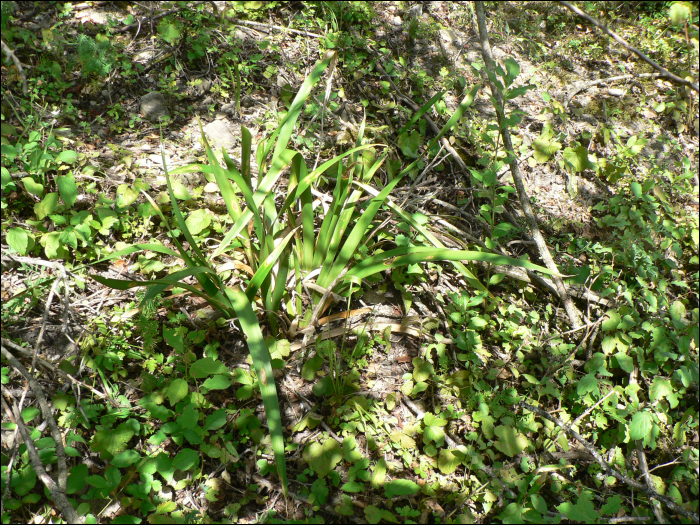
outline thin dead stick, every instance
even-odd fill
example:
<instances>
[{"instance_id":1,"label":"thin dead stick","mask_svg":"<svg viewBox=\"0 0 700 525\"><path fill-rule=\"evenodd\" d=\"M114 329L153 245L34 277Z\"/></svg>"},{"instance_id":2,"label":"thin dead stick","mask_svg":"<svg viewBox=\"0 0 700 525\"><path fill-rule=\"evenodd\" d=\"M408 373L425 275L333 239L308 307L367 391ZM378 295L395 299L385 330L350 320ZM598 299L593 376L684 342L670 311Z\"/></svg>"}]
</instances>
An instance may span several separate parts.
<instances>
[{"instance_id":1,"label":"thin dead stick","mask_svg":"<svg viewBox=\"0 0 700 525\"><path fill-rule=\"evenodd\" d=\"M111 403L116 408L130 408L125 406L120 405L109 396L87 384L77 379L66 372L55 366L50 362L40 357L37 357L37 361L42 365L59 375L64 379L69 381L75 385L90 390L94 395ZM31 359L33 355L32 353L9 340L2 338L2 345L8 346L15 351L18 352Z\"/></svg>"},{"instance_id":2,"label":"thin dead stick","mask_svg":"<svg viewBox=\"0 0 700 525\"><path fill-rule=\"evenodd\" d=\"M606 473L614 477L620 481L637 490L644 493L648 496L666 504L671 510L686 517L698 522L698 515L680 506L671 498L661 495L655 490L637 482L613 469L601 455L595 447L567 424L540 408L531 405L521 400L518 405L522 408L530 411L554 423L561 428L569 435L578 441L595 459L600 465Z\"/></svg>"},{"instance_id":3,"label":"thin dead stick","mask_svg":"<svg viewBox=\"0 0 700 525\"><path fill-rule=\"evenodd\" d=\"M414 111L417 112L421 109L416 103L407 96L403 95L390 76L386 73L378 59L375 63L376 69L386 78L391 85L397 98L401 100ZM468 175L470 172L463 160L449 142L446 137L440 139L440 143L450 154L452 159L457 163L464 174ZM436 136L440 134L440 129L438 127L426 112L423 117L432 131Z\"/></svg>"},{"instance_id":4,"label":"thin dead stick","mask_svg":"<svg viewBox=\"0 0 700 525\"><path fill-rule=\"evenodd\" d=\"M645 480L647 487L653 490L655 486L650 474L649 471L644 450L643 440L637 440L636 443L637 454L639 462L639 466ZM658 500L652 498L651 503L653 512L659 523L663 524L668 523Z\"/></svg>"},{"instance_id":5,"label":"thin dead stick","mask_svg":"<svg viewBox=\"0 0 700 525\"><path fill-rule=\"evenodd\" d=\"M531 235L537 246L540 256L549 270L554 272L553 279L558 294L563 303L570 321L575 329L582 325L580 313L569 296L567 289L559 275L559 271L547 247L530 204L530 200L522 180L512 142L510 132L505 120L505 103L501 92L489 81L492 94L496 100L495 108L497 113L499 125L505 148L512 160L510 164L512 177L516 187L522 210L526 218ZM483 2L477 0L475 4L483 57L487 68L492 72L495 68L489 41L484 12Z\"/></svg>"},{"instance_id":6,"label":"thin dead stick","mask_svg":"<svg viewBox=\"0 0 700 525\"><path fill-rule=\"evenodd\" d=\"M13 408L13 413L28 451L32 466L47 487L54 501L64 515L68 522L77 523L82 523L82 519L78 515L68 500L66 494L68 472L65 449L63 443L63 438L53 417L51 409L44 395L42 387L38 382L20 362L2 345L1 350L2 356L10 362L14 368L22 374L29 384L35 395L43 416L48 426L55 443L58 468L58 482L56 482L48 475L44 469L28 430L24 424L16 404Z\"/></svg>"},{"instance_id":7,"label":"thin dead stick","mask_svg":"<svg viewBox=\"0 0 700 525\"><path fill-rule=\"evenodd\" d=\"M645 54L630 44L616 33L603 24L599 22L575 6L566 1L560 0L559 2L567 8L599 29L605 34L610 36L624 47L638 56L645 62L658 71L665 77L669 78L675 82L691 88L697 92L700 90L698 83L693 83L674 74L669 71L652 60Z\"/></svg>"},{"instance_id":8,"label":"thin dead stick","mask_svg":"<svg viewBox=\"0 0 700 525\"><path fill-rule=\"evenodd\" d=\"M236 20L236 24L243 24L252 26L263 27L301 35L309 37L318 38L322 38L322 36L317 34L304 31L287 28L280 26L270 24L251 21L245 20Z\"/></svg>"},{"instance_id":9,"label":"thin dead stick","mask_svg":"<svg viewBox=\"0 0 700 525\"><path fill-rule=\"evenodd\" d=\"M45 470L42 461L39 456L29 431L26 426L16 405L13 405L12 410L18 428L27 449L28 458L33 470L47 488L53 501L69 523L83 523L84 521L77 513L68 499L66 493L65 488L61 488ZM2 399L3 408L9 410L4 399Z\"/></svg>"},{"instance_id":10,"label":"thin dead stick","mask_svg":"<svg viewBox=\"0 0 700 525\"><path fill-rule=\"evenodd\" d=\"M0 45L3 51L13 62L17 69L19 74L22 79L23 90L23 94L27 95L28 91L27 82L26 76L20 60L19 59L4 41L0 41Z\"/></svg>"},{"instance_id":11,"label":"thin dead stick","mask_svg":"<svg viewBox=\"0 0 700 525\"><path fill-rule=\"evenodd\" d=\"M647 74L634 75L630 74L617 76L608 77L586 82L576 83L566 96L565 107L566 108L573 97L581 91L597 85L603 84L620 80L627 80L643 78L656 78L662 75L659 73L645 73Z\"/></svg>"}]
</instances>

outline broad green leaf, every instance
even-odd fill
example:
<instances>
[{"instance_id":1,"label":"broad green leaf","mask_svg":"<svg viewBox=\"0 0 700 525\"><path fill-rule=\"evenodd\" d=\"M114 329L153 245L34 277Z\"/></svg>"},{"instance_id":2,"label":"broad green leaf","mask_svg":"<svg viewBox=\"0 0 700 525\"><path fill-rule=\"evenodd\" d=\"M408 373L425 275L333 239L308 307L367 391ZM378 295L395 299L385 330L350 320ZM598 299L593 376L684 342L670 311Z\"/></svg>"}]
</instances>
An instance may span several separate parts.
<instances>
[{"instance_id":1,"label":"broad green leaf","mask_svg":"<svg viewBox=\"0 0 700 525\"><path fill-rule=\"evenodd\" d=\"M596 390L598 386L598 382L595 374L589 373L582 377L579 381L577 387L577 393L579 396L583 396L588 393Z\"/></svg>"},{"instance_id":2,"label":"broad green leaf","mask_svg":"<svg viewBox=\"0 0 700 525\"><path fill-rule=\"evenodd\" d=\"M380 458L377 463L372 473L370 480L372 487L376 488L380 488L384 485L386 477L386 461L384 458Z\"/></svg>"},{"instance_id":3,"label":"broad green leaf","mask_svg":"<svg viewBox=\"0 0 700 525\"><path fill-rule=\"evenodd\" d=\"M683 319L685 315L686 311L685 305L681 301L675 300L669 309L669 313L671 314L671 318L675 321L679 321Z\"/></svg>"},{"instance_id":4,"label":"broad green leaf","mask_svg":"<svg viewBox=\"0 0 700 525\"><path fill-rule=\"evenodd\" d=\"M420 490L420 486L416 483L412 481L403 479L398 479L385 484L384 486L386 498L391 498L395 496L399 496L415 494Z\"/></svg>"},{"instance_id":5,"label":"broad green leaf","mask_svg":"<svg viewBox=\"0 0 700 525\"><path fill-rule=\"evenodd\" d=\"M354 481L352 482L348 482L344 484L341 488L341 490L346 491L344 492L355 493L360 492L364 490L364 484L359 482Z\"/></svg>"},{"instance_id":6,"label":"broad green leaf","mask_svg":"<svg viewBox=\"0 0 700 525\"><path fill-rule=\"evenodd\" d=\"M634 414L631 422L629 426L629 435L632 440L643 440L650 437L653 425L653 417L651 413L647 411L641 411Z\"/></svg>"},{"instance_id":7,"label":"broad green leaf","mask_svg":"<svg viewBox=\"0 0 700 525\"><path fill-rule=\"evenodd\" d=\"M377 524L383 522L398 523L398 520L391 511L384 509L380 509L373 505L368 505L364 510L365 516L369 524Z\"/></svg>"},{"instance_id":8,"label":"broad green leaf","mask_svg":"<svg viewBox=\"0 0 700 525\"><path fill-rule=\"evenodd\" d=\"M211 221L211 217L207 211L203 209L199 209L191 213L187 218L186 223L190 231L194 236L200 233L210 225Z\"/></svg>"},{"instance_id":9,"label":"broad green leaf","mask_svg":"<svg viewBox=\"0 0 700 525\"><path fill-rule=\"evenodd\" d=\"M185 448L178 453L173 460L173 467L180 470L185 471L192 469L194 467L199 465L199 454L194 450L187 448Z\"/></svg>"},{"instance_id":10,"label":"broad green leaf","mask_svg":"<svg viewBox=\"0 0 700 525\"><path fill-rule=\"evenodd\" d=\"M127 184L120 184L117 189L117 195L116 206L119 208L125 208L129 206L134 203L137 199L139 195L139 191L131 185Z\"/></svg>"},{"instance_id":11,"label":"broad green leaf","mask_svg":"<svg viewBox=\"0 0 700 525\"><path fill-rule=\"evenodd\" d=\"M26 255L33 244L33 239L30 240L30 236L27 231L22 228L15 227L8 230L7 231L6 239L11 248L21 255Z\"/></svg>"},{"instance_id":12,"label":"broad green leaf","mask_svg":"<svg viewBox=\"0 0 700 525\"><path fill-rule=\"evenodd\" d=\"M38 220L43 220L47 216L54 212L57 208L58 204L58 197L59 197L57 193L48 193L41 202L34 204L34 210L35 214Z\"/></svg>"},{"instance_id":13,"label":"broad green leaf","mask_svg":"<svg viewBox=\"0 0 700 525\"><path fill-rule=\"evenodd\" d=\"M38 197L42 197L44 193L44 187L42 184L38 183L31 177L23 177L22 181L27 192L34 195Z\"/></svg>"},{"instance_id":14,"label":"broad green leaf","mask_svg":"<svg viewBox=\"0 0 700 525\"><path fill-rule=\"evenodd\" d=\"M228 368L221 361L217 361L210 357L206 357L198 360L191 365L190 370L190 375L193 377L198 379L210 376L216 374L220 374L229 375L230 373Z\"/></svg>"},{"instance_id":15,"label":"broad green leaf","mask_svg":"<svg viewBox=\"0 0 700 525\"><path fill-rule=\"evenodd\" d=\"M574 148L567 147L563 152L563 156L566 166L576 172L581 172L587 169L590 164L588 160L588 151L584 146L579 146Z\"/></svg>"},{"instance_id":16,"label":"broad green leaf","mask_svg":"<svg viewBox=\"0 0 700 525\"><path fill-rule=\"evenodd\" d=\"M585 490L580 495L577 502L574 504L568 501L557 506L556 508L570 520L585 523L596 523L599 516L592 502L593 496L589 491Z\"/></svg>"},{"instance_id":17,"label":"broad green leaf","mask_svg":"<svg viewBox=\"0 0 700 525\"><path fill-rule=\"evenodd\" d=\"M207 416L204 427L204 431L215 430L221 427L226 424L227 420L227 415L226 410L222 408L218 410Z\"/></svg>"},{"instance_id":18,"label":"broad green leaf","mask_svg":"<svg viewBox=\"0 0 700 525\"><path fill-rule=\"evenodd\" d=\"M462 459L462 457L456 454L450 450L442 449L439 456L438 463L438 467L443 475L449 475L455 472L455 471L460 464Z\"/></svg>"},{"instance_id":19,"label":"broad green leaf","mask_svg":"<svg viewBox=\"0 0 700 525\"><path fill-rule=\"evenodd\" d=\"M95 452L100 452L103 459L110 459L126 449L126 445L133 436L134 432L133 428L127 424L123 423L116 428L110 427L101 429L96 432L91 442L91 449Z\"/></svg>"},{"instance_id":20,"label":"broad green leaf","mask_svg":"<svg viewBox=\"0 0 700 525\"><path fill-rule=\"evenodd\" d=\"M189 191L181 182L177 181L172 181L172 190L175 197L179 200L188 200L193 199Z\"/></svg>"},{"instance_id":21,"label":"broad green leaf","mask_svg":"<svg viewBox=\"0 0 700 525\"><path fill-rule=\"evenodd\" d=\"M306 462L316 473L321 478L326 477L342 459L342 453L340 445L333 438L328 438L323 444L316 442L311 443L306 446L303 453L303 458Z\"/></svg>"},{"instance_id":22,"label":"broad green leaf","mask_svg":"<svg viewBox=\"0 0 700 525\"><path fill-rule=\"evenodd\" d=\"M193 429L198 423L200 414L192 403L187 404L182 413L176 419L176 423L183 429Z\"/></svg>"},{"instance_id":23,"label":"broad green leaf","mask_svg":"<svg viewBox=\"0 0 700 525\"><path fill-rule=\"evenodd\" d=\"M418 382L426 381L430 377L434 374L434 370L432 364L429 362L417 357L413 359L412 363L414 366L413 378Z\"/></svg>"},{"instance_id":24,"label":"broad green leaf","mask_svg":"<svg viewBox=\"0 0 700 525\"><path fill-rule=\"evenodd\" d=\"M642 185L635 181L630 182L630 188L632 192L636 199L637 199L641 198L642 194Z\"/></svg>"},{"instance_id":25,"label":"broad green leaf","mask_svg":"<svg viewBox=\"0 0 700 525\"><path fill-rule=\"evenodd\" d=\"M78 193L78 189L73 174L56 177L56 181L59 191L61 197L66 204L68 208L72 207L77 199Z\"/></svg>"},{"instance_id":26,"label":"broad green leaf","mask_svg":"<svg viewBox=\"0 0 700 525\"><path fill-rule=\"evenodd\" d=\"M157 27L157 30L159 34L168 44L173 45L179 40L180 36L180 32L176 24L167 22L166 20L162 20Z\"/></svg>"},{"instance_id":27,"label":"broad green leaf","mask_svg":"<svg viewBox=\"0 0 700 525\"><path fill-rule=\"evenodd\" d=\"M612 515L616 515L620 509L624 507L624 501L619 495L615 495L606 499L606 503L601 507L601 514L604 515L608 514Z\"/></svg>"},{"instance_id":28,"label":"broad green leaf","mask_svg":"<svg viewBox=\"0 0 700 525\"><path fill-rule=\"evenodd\" d=\"M77 152L70 150L63 150L56 158L57 165L61 163L68 164L72 164L77 161L78 157Z\"/></svg>"},{"instance_id":29,"label":"broad green leaf","mask_svg":"<svg viewBox=\"0 0 700 525\"><path fill-rule=\"evenodd\" d=\"M88 475L88 466L85 464L80 464L70 468L70 473L68 477L66 489L66 494L74 494L84 488L86 484Z\"/></svg>"},{"instance_id":30,"label":"broad green leaf","mask_svg":"<svg viewBox=\"0 0 700 525\"><path fill-rule=\"evenodd\" d=\"M621 322L621 317L617 311L612 311L607 314L608 316L601 325L602 331L611 331L617 329L617 328Z\"/></svg>"},{"instance_id":31,"label":"broad green leaf","mask_svg":"<svg viewBox=\"0 0 700 525\"><path fill-rule=\"evenodd\" d=\"M118 468L124 468L134 464L139 460L141 456L137 451L132 449L133 450L127 450L118 454L111 460L110 464Z\"/></svg>"},{"instance_id":32,"label":"broad green leaf","mask_svg":"<svg viewBox=\"0 0 700 525\"><path fill-rule=\"evenodd\" d=\"M527 448L530 444L529 440L522 434L517 432L513 427L501 425L494 429L494 433L500 439L495 443L495 447L502 452L510 457L513 457Z\"/></svg>"},{"instance_id":33,"label":"broad green leaf","mask_svg":"<svg viewBox=\"0 0 700 525\"><path fill-rule=\"evenodd\" d=\"M170 402L171 406L175 405L187 395L189 391L188 383L182 378L178 378L171 381L167 389L167 396Z\"/></svg>"},{"instance_id":34,"label":"broad green leaf","mask_svg":"<svg viewBox=\"0 0 700 525\"><path fill-rule=\"evenodd\" d=\"M620 352L614 356L618 363L621 369L627 373L631 373L634 368L634 360L632 357Z\"/></svg>"},{"instance_id":35,"label":"broad green leaf","mask_svg":"<svg viewBox=\"0 0 700 525\"><path fill-rule=\"evenodd\" d=\"M561 148L562 144L542 137L533 141L532 145L534 152L533 156L538 163L545 163Z\"/></svg>"},{"instance_id":36,"label":"broad green leaf","mask_svg":"<svg viewBox=\"0 0 700 525\"><path fill-rule=\"evenodd\" d=\"M424 432L424 443L428 444L429 443L434 442L437 446L441 446L444 440L445 435L442 428L447 424L447 420L436 416L431 413L426 413L423 420Z\"/></svg>"},{"instance_id":37,"label":"broad green leaf","mask_svg":"<svg viewBox=\"0 0 700 525\"><path fill-rule=\"evenodd\" d=\"M234 382L231 378L226 375L217 374L210 378L206 379L202 385L203 389L212 390L222 390L228 388Z\"/></svg>"},{"instance_id":38,"label":"broad green leaf","mask_svg":"<svg viewBox=\"0 0 700 525\"><path fill-rule=\"evenodd\" d=\"M406 157L415 158L419 156L418 150L423 142L423 137L415 130L409 134L405 132L399 135L397 139L397 143L402 152Z\"/></svg>"},{"instance_id":39,"label":"broad green leaf","mask_svg":"<svg viewBox=\"0 0 700 525\"><path fill-rule=\"evenodd\" d=\"M308 381L313 381L315 377L316 372L319 370L323 363L323 358L317 353L315 356L307 360L304 364L302 368L302 378Z\"/></svg>"},{"instance_id":40,"label":"broad green leaf","mask_svg":"<svg viewBox=\"0 0 700 525\"><path fill-rule=\"evenodd\" d=\"M513 57L508 57L505 62L507 73L506 78L510 81L506 84L510 85L510 83L519 76L520 72L520 67L517 61L512 58Z\"/></svg>"},{"instance_id":41,"label":"broad green leaf","mask_svg":"<svg viewBox=\"0 0 700 525\"><path fill-rule=\"evenodd\" d=\"M673 394L673 388L669 380L658 376L654 378L649 393L651 401L656 401L662 398Z\"/></svg>"},{"instance_id":42,"label":"broad green leaf","mask_svg":"<svg viewBox=\"0 0 700 525\"><path fill-rule=\"evenodd\" d=\"M21 411L22 418L25 423L29 423L31 421L41 413L40 409L36 407L26 407Z\"/></svg>"}]
</instances>

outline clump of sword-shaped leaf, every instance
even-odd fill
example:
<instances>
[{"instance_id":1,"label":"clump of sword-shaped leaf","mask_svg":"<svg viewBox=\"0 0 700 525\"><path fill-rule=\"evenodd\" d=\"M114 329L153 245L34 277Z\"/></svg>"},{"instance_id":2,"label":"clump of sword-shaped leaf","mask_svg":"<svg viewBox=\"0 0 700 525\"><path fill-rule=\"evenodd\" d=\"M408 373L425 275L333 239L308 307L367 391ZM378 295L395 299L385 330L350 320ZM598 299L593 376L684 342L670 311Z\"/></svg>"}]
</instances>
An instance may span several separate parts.
<instances>
[{"instance_id":1,"label":"clump of sword-shaped leaf","mask_svg":"<svg viewBox=\"0 0 700 525\"><path fill-rule=\"evenodd\" d=\"M187 251L171 230L170 235L178 252L159 244L137 244L110 255L109 259L144 249L182 258L186 267L163 278L150 281L118 280L92 276L101 283L119 289L148 286L145 301L175 285L205 299L230 319L238 319L247 342L258 378L269 427L277 470L286 495L287 484L281 416L268 349L253 305L259 300L273 335L277 335L282 304L287 297L286 309L302 329L311 320L311 313L333 285L350 283L387 269L428 261L450 261L473 287L485 291L485 287L460 261L478 260L518 266L549 273L546 269L528 262L483 252L451 250L444 247L434 235L388 199L390 192L416 164L416 160L379 191L367 185L387 157L374 158L373 150L380 144L363 144L364 120L360 128L354 148L324 163L310 173L301 154L287 148L298 117L314 86L329 66L335 67L336 55L330 51L304 82L277 130L257 147L258 181L251 174L251 133L242 126L240 171L224 149L223 156L224 166L218 161L202 133L209 164L192 164L169 173L163 157L169 194L176 223L190 247ZM234 224L214 252L207 258L189 230L172 188L170 174L200 171L216 181ZM399 248L377 253L355 264L355 254L375 225L375 216L384 204L417 229L433 246ZM244 252L250 274L244 289L232 289L222 281L212 260L228 250L237 248ZM312 187L323 174L336 180L333 198L326 212L313 200ZM480 86L476 86L468 94L427 150L458 122L472 102ZM283 171L288 168L289 180L282 204L277 206L278 183ZM302 312L303 285L315 277L311 304ZM441 92L423 106L405 128L413 124L439 100ZM169 224L154 201L146 195L165 223ZM194 276L199 288L181 281ZM296 288L296 301L290 298L290 288ZM368 193L374 197L363 202L360 197Z\"/></svg>"}]
</instances>

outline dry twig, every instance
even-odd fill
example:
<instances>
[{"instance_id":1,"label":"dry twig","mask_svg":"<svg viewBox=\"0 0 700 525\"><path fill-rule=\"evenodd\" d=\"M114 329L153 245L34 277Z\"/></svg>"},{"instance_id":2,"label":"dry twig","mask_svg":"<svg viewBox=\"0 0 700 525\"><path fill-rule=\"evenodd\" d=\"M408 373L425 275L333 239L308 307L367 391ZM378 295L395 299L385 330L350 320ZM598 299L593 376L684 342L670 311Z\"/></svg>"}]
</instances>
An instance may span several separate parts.
<instances>
[{"instance_id":1,"label":"dry twig","mask_svg":"<svg viewBox=\"0 0 700 525\"><path fill-rule=\"evenodd\" d=\"M531 235L537 246L540 256L548 269L554 272L553 279L558 294L563 303L571 323L575 329L582 325L580 313L569 296L567 289L562 280L544 239L539 229L539 225L530 205L530 200L521 177L508 126L505 120L505 103L501 92L489 82L492 94L496 100L495 108L497 112L498 122L505 148L512 160L510 164L512 177L516 187L522 210L526 218ZM475 3L477 18L482 49L482 54L487 69L493 72L495 68L486 26L483 3L479 1Z\"/></svg>"},{"instance_id":2,"label":"dry twig","mask_svg":"<svg viewBox=\"0 0 700 525\"><path fill-rule=\"evenodd\" d=\"M645 54L630 44L616 33L603 24L599 22L573 5L566 1L559 0L561 4L599 29L605 34L609 35L621 45L641 58L645 62L658 71L665 77L677 83L691 88L697 92L700 91L698 83L694 83L678 76L672 73L652 60Z\"/></svg>"},{"instance_id":3,"label":"dry twig","mask_svg":"<svg viewBox=\"0 0 700 525\"><path fill-rule=\"evenodd\" d=\"M626 476L611 467L595 447L567 424L540 408L531 405L523 401L519 401L519 406L536 414L554 423L561 428L569 435L578 441L595 459L607 474L612 476L632 488L644 493L649 497L664 503L673 511L686 517L698 522L698 514L687 510L668 497L660 494L654 489L641 484Z\"/></svg>"},{"instance_id":4,"label":"dry twig","mask_svg":"<svg viewBox=\"0 0 700 525\"><path fill-rule=\"evenodd\" d=\"M69 502L66 493L68 472L65 449L63 443L63 437L53 417L51 409L45 397L41 386L36 379L29 372L3 345L1 348L2 356L10 362L14 368L22 374L29 384L33 391L42 414L49 427L51 435L55 443L58 468L58 482L54 481L45 470L37 452L29 432L23 421L17 405L13 403L12 411L27 449L31 465L35 472L46 486L53 500L69 523L82 523L83 521Z\"/></svg>"}]
</instances>

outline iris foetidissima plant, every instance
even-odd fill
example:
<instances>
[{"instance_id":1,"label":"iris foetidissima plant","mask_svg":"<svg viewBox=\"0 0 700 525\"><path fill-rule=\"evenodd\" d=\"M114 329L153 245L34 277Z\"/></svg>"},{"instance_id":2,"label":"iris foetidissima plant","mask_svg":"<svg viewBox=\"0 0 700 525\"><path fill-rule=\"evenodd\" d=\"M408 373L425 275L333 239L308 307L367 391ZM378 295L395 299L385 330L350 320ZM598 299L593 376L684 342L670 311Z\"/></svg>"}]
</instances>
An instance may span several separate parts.
<instances>
[{"instance_id":1,"label":"iris foetidissima plant","mask_svg":"<svg viewBox=\"0 0 700 525\"><path fill-rule=\"evenodd\" d=\"M520 266L549 273L545 268L527 262L487 253L446 249L433 234L388 199L390 192L416 165L416 160L379 191L368 185L386 158L386 151L378 160L374 154L381 144L363 144L364 120L360 127L355 147L309 171L301 154L287 148L298 117L314 86L329 67L331 71L326 90L326 102L337 54L329 51L301 86L287 113L274 133L258 145L256 158L259 169L257 180L251 174L251 134L245 127L241 127L241 161L239 170L224 149L223 165L217 160L202 132L202 138L209 164L194 164L169 172L163 157L166 180L176 226L189 245L187 250L152 198L144 193L166 225L177 252L160 244L136 244L110 255L109 259L144 249L181 258L186 267L162 278L149 281L117 280L93 275L94 280L121 290L139 286L150 287L142 300L147 301L172 286L177 286L205 299L228 318L238 320L251 354L265 408L277 470L286 496L287 484L281 416L269 352L256 311L264 312L270 334L277 338L307 327L327 305L323 304L334 287L347 296L364 278L385 270L426 261L451 261L472 287L486 289L461 261L479 260ZM202 171L210 181L216 181L230 216L234 223L217 248L207 257L191 234L173 191L170 175ZM375 216L384 205L420 232L431 246L403 247L376 253L357 262L356 255L361 244L366 244L375 226ZM241 286L233 289L223 281L212 260L231 251L245 259L248 273L237 276ZM336 181L332 201L325 211L312 197L312 187L323 174ZM475 86L426 151L457 123L472 102L480 86ZM405 127L410 127L441 98L441 92L423 106ZM283 189L278 183L283 172L288 168L288 185ZM304 310L301 298L306 290L311 290L309 303ZM199 288L181 281L191 276L199 282ZM288 321L282 330L281 313L285 310ZM362 201L365 192L373 198Z\"/></svg>"}]
</instances>

